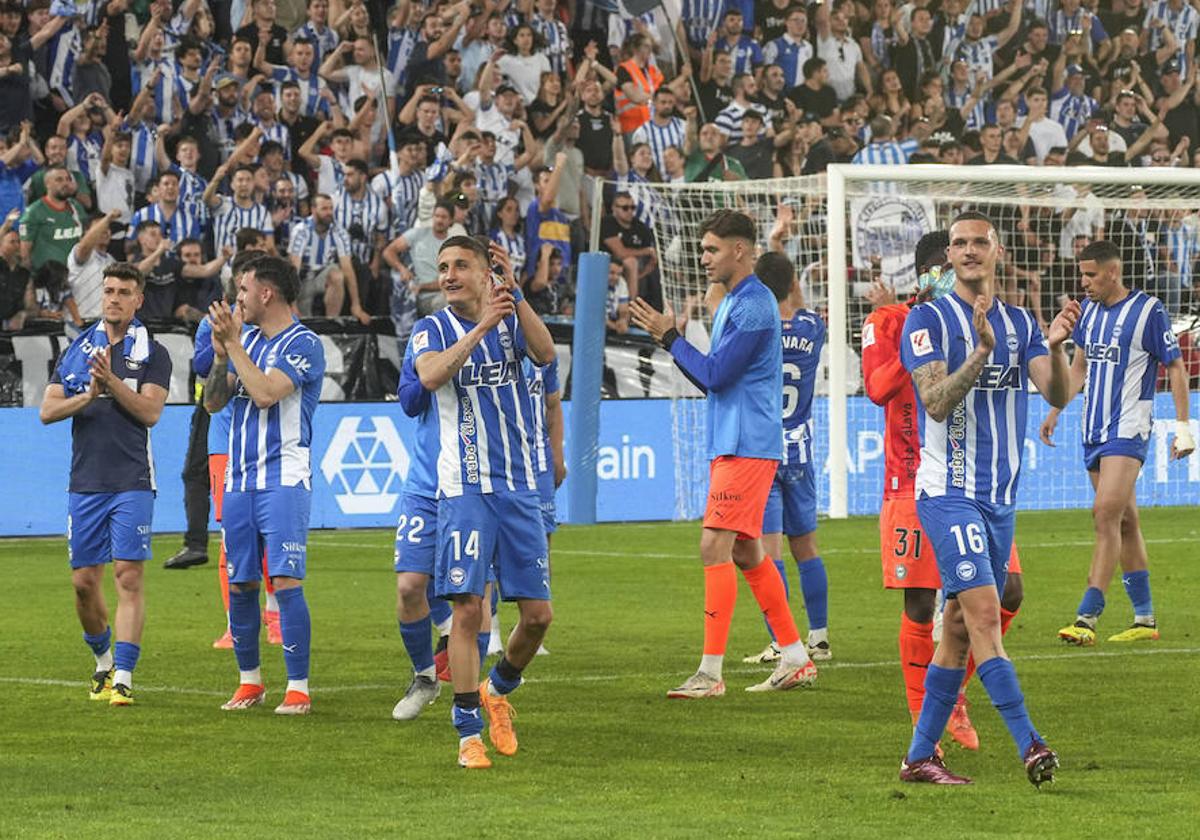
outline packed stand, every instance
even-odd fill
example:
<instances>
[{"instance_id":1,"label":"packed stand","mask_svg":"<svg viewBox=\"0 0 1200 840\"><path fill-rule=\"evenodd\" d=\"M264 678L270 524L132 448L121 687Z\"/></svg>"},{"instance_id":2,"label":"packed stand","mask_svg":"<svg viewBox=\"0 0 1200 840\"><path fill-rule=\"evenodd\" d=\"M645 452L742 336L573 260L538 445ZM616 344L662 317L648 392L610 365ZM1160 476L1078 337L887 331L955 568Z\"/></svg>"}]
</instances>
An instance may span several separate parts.
<instances>
[{"instance_id":1,"label":"packed stand","mask_svg":"<svg viewBox=\"0 0 1200 840\"><path fill-rule=\"evenodd\" d=\"M684 0L632 15L620 0L525 0L383 5L317 0L281 11L275 0L82 0L0 5L0 219L0 318L10 331L38 318L62 321L69 333L99 316L102 268L113 259L131 262L149 277L142 320L194 323L220 293L232 254L251 248L287 256L302 274L299 315L390 320L403 343L416 318L441 306L435 255L442 240L461 232L490 237L510 252L531 302L548 320L572 318L576 256L588 247L593 206L603 206L599 244L613 256L606 319L610 331L625 332L631 298L662 299L649 183L740 180L816 174L832 163L1200 166L1200 94L1195 53L1200 7L1181 0L1028 0L926 0L793 4L786 0ZM1042 284L1092 238L1115 238L1140 255L1136 270L1176 313L1193 294L1199 224L1194 210L1098 211L1071 217L1022 211L1005 220L1007 294L1038 308ZM784 206L770 238L808 264L821 260L821 208Z\"/></svg>"}]
</instances>

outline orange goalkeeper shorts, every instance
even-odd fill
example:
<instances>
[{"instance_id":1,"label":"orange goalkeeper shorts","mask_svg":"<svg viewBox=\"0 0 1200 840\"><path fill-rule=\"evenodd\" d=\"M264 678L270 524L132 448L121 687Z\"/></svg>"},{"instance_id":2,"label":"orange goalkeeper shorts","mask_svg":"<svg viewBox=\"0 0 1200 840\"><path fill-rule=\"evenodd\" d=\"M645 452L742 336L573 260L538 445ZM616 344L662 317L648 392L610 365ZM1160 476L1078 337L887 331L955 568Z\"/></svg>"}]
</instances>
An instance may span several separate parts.
<instances>
[{"instance_id":1,"label":"orange goalkeeper shorts","mask_svg":"<svg viewBox=\"0 0 1200 840\"><path fill-rule=\"evenodd\" d=\"M914 498L902 497L884 500L880 518L881 555L884 585L888 589L903 589L912 588L939 589L942 585L933 547L924 532L917 514ZM1013 574L1022 574L1018 550L1014 542L1011 549L1007 572Z\"/></svg>"},{"instance_id":2,"label":"orange goalkeeper shorts","mask_svg":"<svg viewBox=\"0 0 1200 840\"><path fill-rule=\"evenodd\" d=\"M209 454L208 459L208 464L210 488L210 495L213 502L214 516L219 523L222 519L223 494L228 460L228 454Z\"/></svg>"},{"instance_id":3,"label":"orange goalkeeper shorts","mask_svg":"<svg viewBox=\"0 0 1200 840\"><path fill-rule=\"evenodd\" d=\"M709 492L703 523L703 527L736 532L739 540L757 539L761 536L763 515L778 465L777 460L727 456L721 456L711 461Z\"/></svg>"}]
</instances>

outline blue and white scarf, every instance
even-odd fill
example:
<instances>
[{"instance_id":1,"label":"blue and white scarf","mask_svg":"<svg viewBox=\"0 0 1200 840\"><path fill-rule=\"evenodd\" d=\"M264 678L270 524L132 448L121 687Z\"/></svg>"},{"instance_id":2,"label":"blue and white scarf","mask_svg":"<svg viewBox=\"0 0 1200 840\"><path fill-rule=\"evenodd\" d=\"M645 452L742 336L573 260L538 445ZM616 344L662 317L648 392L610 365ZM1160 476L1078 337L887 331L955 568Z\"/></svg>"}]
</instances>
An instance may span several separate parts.
<instances>
[{"instance_id":1,"label":"blue and white scarf","mask_svg":"<svg viewBox=\"0 0 1200 840\"><path fill-rule=\"evenodd\" d=\"M104 322L102 318L79 334L63 354L59 362L57 371L67 396L74 396L87 390L91 383L90 361L96 354L103 351L109 344ZM151 347L149 333L139 320L134 319L129 326L124 339L122 352L127 361L137 365L145 363L148 359Z\"/></svg>"}]
</instances>

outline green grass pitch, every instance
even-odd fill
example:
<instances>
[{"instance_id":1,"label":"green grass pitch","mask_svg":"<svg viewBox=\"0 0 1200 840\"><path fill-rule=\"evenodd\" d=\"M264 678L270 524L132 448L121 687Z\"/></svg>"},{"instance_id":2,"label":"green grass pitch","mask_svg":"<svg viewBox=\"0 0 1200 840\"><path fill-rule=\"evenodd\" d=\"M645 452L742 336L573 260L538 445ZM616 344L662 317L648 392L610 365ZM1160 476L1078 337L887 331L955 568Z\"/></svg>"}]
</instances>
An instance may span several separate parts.
<instances>
[{"instance_id":1,"label":"green grass pitch","mask_svg":"<svg viewBox=\"0 0 1200 840\"><path fill-rule=\"evenodd\" d=\"M896 771L910 734L895 646L901 596L881 590L875 520L824 522L818 532L831 584L831 640L835 657L812 690L754 696L741 690L764 674L738 660L766 643L761 620L743 586L731 638L724 700L667 702L663 693L693 670L700 654L702 588L696 523L565 527L556 535L553 554L556 621L546 642L553 655L536 659L514 701L521 752L478 774L458 770L447 692L417 722L398 724L389 717L411 674L395 625L390 532L313 532L306 590L313 613L313 716L281 719L262 708L237 715L217 710L237 682L232 653L209 648L222 626L214 563L187 571L164 571L160 562L179 545L174 535L155 539L156 559L147 569L147 626L132 708L116 709L85 699L92 662L75 619L63 540L0 541L0 572L9 583L8 603L0 613L0 837L421 837L715 837L735 835L849 837L1196 837L1200 800L1200 626L1200 515L1193 509L1143 511L1162 640L1136 647L1063 648L1054 633L1074 615L1092 545L1087 511L1021 514L1017 531L1025 572L1026 602L1007 638L1033 719L1063 760L1057 784L1038 793L1028 784L1007 733L977 682L969 691L983 749L969 754L946 742L949 767L976 778L971 788L945 789L899 784ZM1100 639L1124 627L1131 611L1118 579L1110 589ZM269 701L278 701L284 678L280 651L263 645ZM793 566L793 606L803 620Z\"/></svg>"}]
</instances>

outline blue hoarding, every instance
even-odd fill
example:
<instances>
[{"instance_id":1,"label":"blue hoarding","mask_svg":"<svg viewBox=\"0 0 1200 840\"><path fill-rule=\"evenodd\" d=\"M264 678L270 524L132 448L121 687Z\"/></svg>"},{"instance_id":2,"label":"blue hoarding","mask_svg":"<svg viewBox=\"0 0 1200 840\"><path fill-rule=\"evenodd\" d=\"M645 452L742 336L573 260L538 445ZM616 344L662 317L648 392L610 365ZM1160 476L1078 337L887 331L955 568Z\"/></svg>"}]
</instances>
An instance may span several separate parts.
<instances>
[{"instance_id":1,"label":"blue hoarding","mask_svg":"<svg viewBox=\"0 0 1200 840\"><path fill-rule=\"evenodd\" d=\"M313 446L313 528L385 527L393 524L412 449L413 423L392 403L322 404L316 413ZM667 400L609 400L602 403L597 473L598 495L597 515L600 521L664 520L675 514L675 475L671 402ZM58 534L65 530L70 435L69 422L43 427L34 408L0 409L0 438L7 442L0 478L0 492L5 503L0 510L0 536ZM1035 438L1046 408L1039 398L1030 402L1030 437L1026 442L1018 506L1029 509L1089 507L1092 500L1078 435L1081 401L1076 400L1060 420L1055 448L1046 447ZM882 411L862 397L852 397L848 409L849 508L852 514L877 514L883 483ZM154 525L159 532L184 530L181 474L192 408L168 405L152 436L159 490ZM1140 505L1192 505L1200 501L1200 454L1181 461L1169 461L1168 440L1174 421L1158 419L1148 459L1137 486ZM1169 395L1159 394L1154 409L1159 419L1175 416ZM817 429L825 427L827 400L818 397L815 405ZM817 457L823 464L827 457L827 436L817 432ZM828 504L828 473L819 484L823 510ZM560 519L569 519L565 492L559 492ZM1200 415L1200 394L1192 394L1192 417ZM1194 434L1200 438L1200 424L1193 420Z\"/></svg>"}]
</instances>

